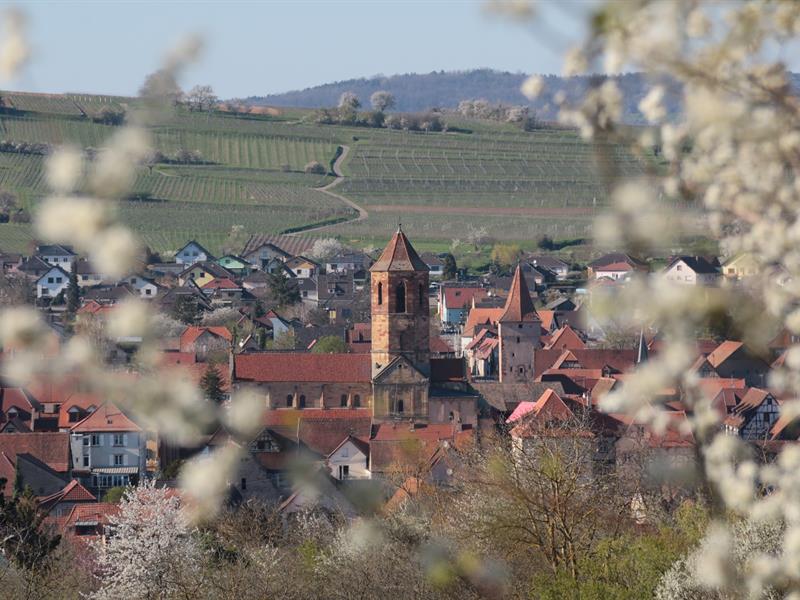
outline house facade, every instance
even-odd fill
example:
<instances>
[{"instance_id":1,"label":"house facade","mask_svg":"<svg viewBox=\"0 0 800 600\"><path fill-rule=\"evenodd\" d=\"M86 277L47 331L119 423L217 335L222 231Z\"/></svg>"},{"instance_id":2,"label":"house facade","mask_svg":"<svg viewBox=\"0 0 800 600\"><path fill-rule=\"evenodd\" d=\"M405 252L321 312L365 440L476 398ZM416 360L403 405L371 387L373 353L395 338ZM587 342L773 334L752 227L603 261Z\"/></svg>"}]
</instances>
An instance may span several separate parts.
<instances>
[{"instance_id":1,"label":"house facade","mask_svg":"<svg viewBox=\"0 0 800 600\"><path fill-rule=\"evenodd\" d=\"M37 280L36 285L36 297L40 299L43 298L54 298L66 290L69 284L70 274L61 267L52 267Z\"/></svg>"},{"instance_id":2,"label":"house facade","mask_svg":"<svg viewBox=\"0 0 800 600\"><path fill-rule=\"evenodd\" d=\"M202 245L195 241L193 239L175 253L175 262L179 264L188 266L199 262L210 261L215 259Z\"/></svg>"}]
</instances>

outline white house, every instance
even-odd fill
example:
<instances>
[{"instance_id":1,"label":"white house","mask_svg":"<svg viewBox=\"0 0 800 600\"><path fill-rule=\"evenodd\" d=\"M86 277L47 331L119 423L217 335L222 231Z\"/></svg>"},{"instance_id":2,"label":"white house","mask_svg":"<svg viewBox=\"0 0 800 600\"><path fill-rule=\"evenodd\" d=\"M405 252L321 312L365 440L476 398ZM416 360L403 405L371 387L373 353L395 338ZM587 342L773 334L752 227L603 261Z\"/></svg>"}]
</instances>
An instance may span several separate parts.
<instances>
[{"instance_id":1,"label":"white house","mask_svg":"<svg viewBox=\"0 0 800 600\"><path fill-rule=\"evenodd\" d=\"M114 405L106 403L70 428L70 439L73 473L88 486L97 489L129 485L146 474L146 436L143 430Z\"/></svg>"},{"instance_id":2,"label":"white house","mask_svg":"<svg viewBox=\"0 0 800 600\"><path fill-rule=\"evenodd\" d=\"M339 480L370 478L371 474L368 468L369 447L367 443L351 435L343 440L327 457L326 464L331 476Z\"/></svg>"},{"instance_id":3,"label":"white house","mask_svg":"<svg viewBox=\"0 0 800 600\"><path fill-rule=\"evenodd\" d=\"M672 282L687 285L715 285L721 275L719 269L706 259L702 257L692 256L679 256L672 259L663 272L665 278Z\"/></svg>"},{"instance_id":4,"label":"white house","mask_svg":"<svg viewBox=\"0 0 800 600\"><path fill-rule=\"evenodd\" d=\"M72 265L77 261L77 255L69 246L59 245L42 245L37 247L36 255L50 265L57 266L68 272L72 271Z\"/></svg>"},{"instance_id":5,"label":"white house","mask_svg":"<svg viewBox=\"0 0 800 600\"><path fill-rule=\"evenodd\" d=\"M444 261L437 255L433 253L427 252L419 255L428 267L430 277L442 278L444 270Z\"/></svg>"},{"instance_id":6,"label":"white house","mask_svg":"<svg viewBox=\"0 0 800 600\"><path fill-rule=\"evenodd\" d=\"M214 260L214 257L203 247L197 242L192 240L176 252L175 259L176 264L189 265L199 262Z\"/></svg>"},{"instance_id":7,"label":"white house","mask_svg":"<svg viewBox=\"0 0 800 600\"><path fill-rule=\"evenodd\" d=\"M70 277L69 273L60 267L53 267L39 278L36 283L36 298L52 298L57 296L68 287Z\"/></svg>"},{"instance_id":8,"label":"white house","mask_svg":"<svg viewBox=\"0 0 800 600\"><path fill-rule=\"evenodd\" d=\"M132 275L125 278L124 282L129 284L138 294L142 298L154 298L158 295L159 286L152 280L139 275Z\"/></svg>"},{"instance_id":9,"label":"white house","mask_svg":"<svg viewBox=\"0 0 800 600\"><path fill-rule=\"evenodd\" d=\"M293 272L294 276L300 279L308 279L313 277L319 273L319 264L302 256L296 256L286 262L286 266Z\"/></svg>"},{"instance_id":10,"label":"white house","mask_svg":"<svg viewBox=\"0 0 800 600\"><path fill-rule=\"evenodd\" d=\"M253 265L258 269L264 269L275 259L285 262L293 257L290 254L271 243L264 243L246 254L243 258Z\"/></svg>"}]
</instances>

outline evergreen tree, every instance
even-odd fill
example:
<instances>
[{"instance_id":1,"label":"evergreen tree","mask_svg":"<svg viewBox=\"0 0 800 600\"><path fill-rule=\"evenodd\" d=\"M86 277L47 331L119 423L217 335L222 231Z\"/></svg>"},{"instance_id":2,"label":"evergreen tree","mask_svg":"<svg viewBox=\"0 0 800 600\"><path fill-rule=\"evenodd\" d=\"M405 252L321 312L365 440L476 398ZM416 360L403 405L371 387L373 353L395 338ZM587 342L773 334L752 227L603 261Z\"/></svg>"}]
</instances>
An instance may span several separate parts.
<instances>
[{"instance_id":1,"label":"evergreen tree","mask_svg":"<svg viewBox=\"0 0 800 600\"><path fill-rule=\"evenodd\" d=\"M257 300L254 306L253 311L253 317L258 318L263 317L266 313L265 307L261 301Z\"/></svg>"},{"instance_id":2,"label":"evergreen tree","mask_svg":"<svg viewBox=\"0 0 800 600\"><path fill-rule=\"evenodd\" d=\"M43 524L46 514L39 509L38 502L29 487L23 493L15 493L9 499L3 496L2 491L8 481L0 477L0 550L3 556L16 565L26 569L41 568L46 565L47 559L60 543L60 535L51 536Z\"/></svg>"},{"instance_id":3,"label":"evergreen tree","mask_svg":"<svg viewBox=\"0 0 800 600\"><path fill-rule=\"evenodd\" d=\"M452 280L457 279L457 266L455 258L451 253L444 254L443 260L444 264L443 269L443 280Z\"/></svg>"},{"instance_id":4,"label":"evergreen tree","mask_svg":"<svg viewBox=\"0 0 800 600\"><path fill-rule=\"evenodd\" d=\"M218 366L214 364L210 364L205 371L200 382L200 387L203 391L206 398L218 404L222 402L225 398L225 394L222 389L223 381Z\"/></svg>"},{"instance_id":5,"label":"evergreen tree","mask_svg":"<svg viewBox=\"0 0 800 600\"><path fill-rule=\"evenodd\" d=\"M282 270L268 275L269 280L270 294L273 301L280 306L292 305L300 302L301 298L299 289L295 281L289 279Z\"/></svg>"},{"instance_id":6,"label":"evergreen tree","mask_svg":"<svg viewBox=\"0 0 800 600\"><path fill-rule=\"evenodd\" d=\"M76 267L75 265L69 275L69 281L66 294L67 311L70 315L74 315L77 311L80 305L80 290L76 271Z\"/></svg>"},{"instance_id":7,"label":"evergreen tree","mask_svg":"<svg viewBox=\"0 0 800 600\"><path fill-rule=\"evenodd\" d=\"M172 307L171 314L172 317L188 325L193 325L197 323L199 317L200 311L199 307L195 299L186 295L180 295L176 300Z\"/></svg>"}]
</instances>

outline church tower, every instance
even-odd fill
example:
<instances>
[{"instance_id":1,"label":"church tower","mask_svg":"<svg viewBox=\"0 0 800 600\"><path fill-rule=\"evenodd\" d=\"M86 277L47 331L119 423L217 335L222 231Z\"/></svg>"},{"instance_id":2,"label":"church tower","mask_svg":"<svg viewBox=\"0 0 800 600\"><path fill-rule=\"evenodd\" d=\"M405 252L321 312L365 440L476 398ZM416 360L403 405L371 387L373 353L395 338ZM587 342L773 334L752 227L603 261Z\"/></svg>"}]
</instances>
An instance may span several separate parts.
<instances>
[{"instance_id":1,"label":"church tower","mask_svg":"<svg viewBox=\"0 0 800 600\"><path fill-rule=\"evenodd\" d=\"M414 249L399 226L396 232L378 260L371 268L371 303L372 369L373 377L396 357L403 356L409 360L414 367L427 376L430 372L429 327L429 269Z\"/></svg>"},{"instance_id":2,"label":"church tower","mask_svg":"<svg viewBox=\"0 0 800 600\"><path fill-rule=\"evenodd\" d=\"M430 372L429 321L429 269L411 245L399 226L396 232L378 260L371 268L371 353L373 392L373 417L378 420L412 419L416 421L428 419L428 392Z\"/></svg>"},{"instance_id":3,"label":"church tower","mask_svg":"<svg viewBox=\"0 0 800 600\"><path fill-rule=\"evenodd\" d=\"M499 355L499 378L501 382L512 381L533 381L534 350L539 347L540 341L541 321L534 307L526 282L518 265L515 271L509 294L502 314L498 321Z\"/></svg>"}]
</instances>

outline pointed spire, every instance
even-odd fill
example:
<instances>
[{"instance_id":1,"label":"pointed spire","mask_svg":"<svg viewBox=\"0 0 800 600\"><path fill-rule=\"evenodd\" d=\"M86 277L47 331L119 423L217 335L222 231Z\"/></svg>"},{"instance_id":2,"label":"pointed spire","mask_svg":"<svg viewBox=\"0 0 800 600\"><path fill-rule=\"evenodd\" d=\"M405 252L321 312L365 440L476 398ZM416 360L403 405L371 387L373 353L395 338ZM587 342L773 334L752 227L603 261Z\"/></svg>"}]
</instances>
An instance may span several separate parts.
<instances>
[{"instance_id":1,"label":"pointed spire","mask_svg":"<svg viewBox=\"0 0 800 600\"><path fill-rule=\"evenodd\" d=\"M376 263L371 267L370 271L374 272L389 271L429 271L427 264L419 257L398 223L398 228Z\"/></svg>"},{"instance_id":2,"label":"pointed spire","mask_svg":"<svg viewBox=\"0 0 800 600\"><path fill-rule=\"evenodd\" d=\"M521 267L518 263L516 268L509 293L502 316L497 320L500 322L518 322L539 320L525 279L522 274Z\"/></svg>"},{"instance_id":3,"label":"pointed spire","mask_svg":"<svg viewBox=\"0 0 800 600\"><path fill-rule=\"evenodd\" d=\"M643 328L640 331L640 332L636 362L636 364L640 364L648 360L648 350L647 345L645 340Z\"/></svg>"}]
</instances>

